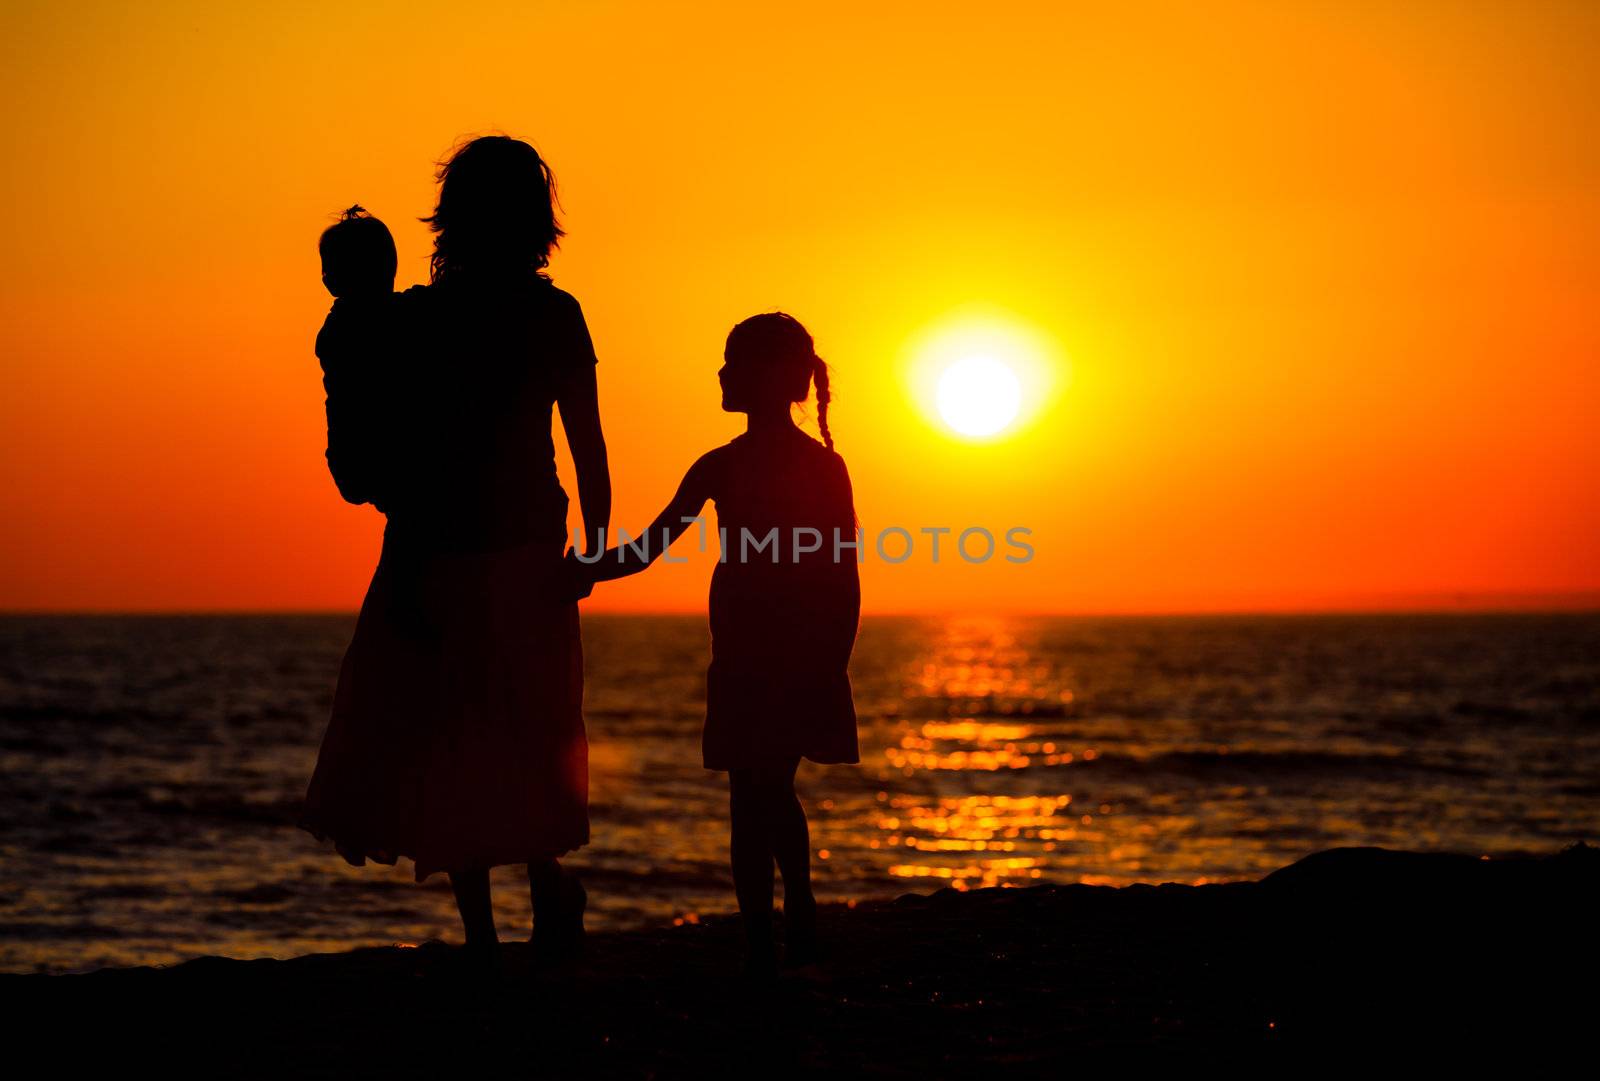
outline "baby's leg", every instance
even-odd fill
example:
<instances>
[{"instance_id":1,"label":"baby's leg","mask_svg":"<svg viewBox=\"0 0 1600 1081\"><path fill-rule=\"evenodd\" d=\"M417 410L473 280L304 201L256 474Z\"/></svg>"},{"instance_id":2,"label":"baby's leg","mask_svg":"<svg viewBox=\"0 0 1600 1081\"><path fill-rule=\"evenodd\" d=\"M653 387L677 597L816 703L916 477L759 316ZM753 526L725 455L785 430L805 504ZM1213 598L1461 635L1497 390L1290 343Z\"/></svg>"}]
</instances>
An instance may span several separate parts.
<instances>
[{"instance_id":1,"label":"baby's leg","mask_svg":"<svg viewBox=\"0 0 1600 1081\"><path fill-rule=\"evenodd\" d=\"M731 862L736 893L749 949L749 964L752 969L771 968L774 956L772 917L774 873L766 794L762 791L757 769L744 768L730 770Z\"/></svg>"}]
</instances>

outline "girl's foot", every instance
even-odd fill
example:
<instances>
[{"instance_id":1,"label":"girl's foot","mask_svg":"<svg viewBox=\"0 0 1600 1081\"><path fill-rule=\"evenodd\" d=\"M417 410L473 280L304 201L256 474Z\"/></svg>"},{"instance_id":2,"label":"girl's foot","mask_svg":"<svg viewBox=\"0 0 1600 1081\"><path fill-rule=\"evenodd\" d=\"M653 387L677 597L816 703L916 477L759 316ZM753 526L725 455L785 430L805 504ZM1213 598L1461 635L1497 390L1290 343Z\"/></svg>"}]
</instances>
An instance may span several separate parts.
<instances>
[{"instance_id":1,"label":"girl's foot","mask_svg":"<svg viewBox=\"0 0 1600 1081\"><path fill-rule=\"evenodd\" d=\"M537 910L530 940L533 963L540 968L573 962L581 955L585 938L584 917L588 893L575 875L563 868L554 902Z\"/></svg>"},{"instance_id":2,"label":"girl's foot","mask_svg":"<svg viewBox=\"0 0 1600 1081\"><path fill-rule=\"evenodd\" d=\"M793 969L817 963L821 957L818 937L815 901L809 899L792 903L786 899L784 909L785 942L783 967Z\"/></svg>"},{"instance_id":3,"label":"girl's foot","mask_svg":"<svg viewBox=\"0 0 1600 1081\"><path fill-rule=\"evenodd\" d=\"M742 970L742 975L745 983L754 986L763 986L775 983L778 975L778 968L776 948L770 940L764 943L748 943Z\"/></svg>"},{"instance_id":4,"label":"girl's foot","mask_svg":"<svg viewBox=\"0 0 1600 1081\"><path fill-rule=\"evenodd\" d=\"M745 946L742 973L746 984L757 985L775 983L778 972L778 958L771 908L753 915L748 912L741 912Z\"/></svg>"}]
</instances>

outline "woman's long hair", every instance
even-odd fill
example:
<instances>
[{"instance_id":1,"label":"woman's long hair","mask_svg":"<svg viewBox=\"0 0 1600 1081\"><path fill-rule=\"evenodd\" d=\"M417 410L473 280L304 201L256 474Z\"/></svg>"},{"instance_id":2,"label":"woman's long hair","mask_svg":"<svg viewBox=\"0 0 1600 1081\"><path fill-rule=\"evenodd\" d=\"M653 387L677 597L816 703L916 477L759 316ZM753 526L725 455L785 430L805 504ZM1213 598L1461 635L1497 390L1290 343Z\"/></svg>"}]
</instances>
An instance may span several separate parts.
<instances>
[{"instance_id":1,"label":"woman's long hair","mask_svg":"<svg viewBox=\"0 0 1600 1081\"><path fill-rule=\"evenodd\" d=\"M477 137L459 148L438 167L439 200L432 216L422 219L436 235L431 260L431 280L436 283L463 273L511 276L541 273L564 232L557 219L558 204L555 179L549 166L529 143L501 135Z\"/></svg>"}]
</instances>

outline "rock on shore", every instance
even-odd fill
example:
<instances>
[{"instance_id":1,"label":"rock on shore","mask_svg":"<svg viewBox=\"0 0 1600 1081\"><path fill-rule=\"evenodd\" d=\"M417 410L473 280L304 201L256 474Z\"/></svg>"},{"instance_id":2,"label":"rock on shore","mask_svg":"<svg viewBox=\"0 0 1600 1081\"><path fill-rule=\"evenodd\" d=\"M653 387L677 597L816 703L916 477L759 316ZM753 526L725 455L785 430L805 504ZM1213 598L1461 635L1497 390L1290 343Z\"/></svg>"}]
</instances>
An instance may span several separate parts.
<instances>
[{"instance_id":1,"label":"rock on shore","mask_svg":"<svg viewBox=\"0 0 1600 1081\"><path fill-rule=\"evenodd\" d=\"M12 1063L41 1054L67 1077L87 1068L155 1069L165 1076L262 1077L457 1075L475 1069L511 1069L518 1075L604 1077L1065 1077L1088 1066L1163 1060L1226 1070L1253 1064L1305 1070L1332 1061L1399 1055L1437 1063L1509 1054L1529 1069L1593 1041L1600 851L1580 845L1543 859L1501 860L1356 848L1320 852L1254 883L1110 887L1066 886L938 892L821 911L828 960L762 991L739 982L739 931L733 917L659 930L592 935L587 960L573 971L534 971L524 943L507 944L502 980L489 987L464 976L458 949L437 943L276 960L197 959L180 965L63 976L3 975Z\"/></svg>"}]
</instances>

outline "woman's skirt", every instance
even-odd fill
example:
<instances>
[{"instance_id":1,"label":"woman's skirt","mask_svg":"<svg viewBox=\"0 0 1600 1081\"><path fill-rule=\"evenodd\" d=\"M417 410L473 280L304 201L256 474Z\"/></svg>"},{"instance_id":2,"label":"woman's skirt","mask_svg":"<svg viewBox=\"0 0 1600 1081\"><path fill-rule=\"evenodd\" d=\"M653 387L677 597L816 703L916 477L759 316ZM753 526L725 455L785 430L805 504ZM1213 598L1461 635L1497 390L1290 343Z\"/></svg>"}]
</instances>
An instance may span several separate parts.
<instances>
[{"instance_id":1,"label":"woman's skirt","mask_svg":"<svg viewBox=\"0 0 1600 1081\"><path fill-rule=\"evenodd\" d=\"M582 711L583 672L577 604L562 598L562 544L546 540L488 552L445 552L406 548L387 537L340 672L332 714L307 795L301 826L334 846L352 864L413 859L418 882L436 871L464 870L557 857L587 843L587 747Z\"/></svg>"}]
</instances>

